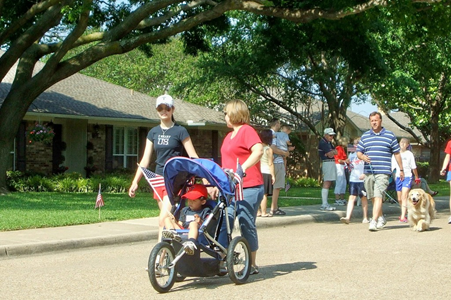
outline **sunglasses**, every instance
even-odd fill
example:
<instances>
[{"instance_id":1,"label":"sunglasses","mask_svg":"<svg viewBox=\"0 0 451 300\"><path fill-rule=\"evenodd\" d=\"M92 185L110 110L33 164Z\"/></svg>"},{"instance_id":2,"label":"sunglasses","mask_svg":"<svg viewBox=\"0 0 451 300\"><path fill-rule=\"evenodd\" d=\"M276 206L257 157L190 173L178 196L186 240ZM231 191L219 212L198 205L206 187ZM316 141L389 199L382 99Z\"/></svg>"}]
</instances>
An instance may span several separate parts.
<instances>
[{"instance_id":1,"label":"sunglasses","mask_svg":"<svg viewBox=\"0 0 451 300\"><path fill-rule=\"evenodd\" d=\"M160 105L157 107L157 111L160 112L164 110L169 111L171 111L172 107L171 107L164 105Z\"/></svg>"}]
</instances>

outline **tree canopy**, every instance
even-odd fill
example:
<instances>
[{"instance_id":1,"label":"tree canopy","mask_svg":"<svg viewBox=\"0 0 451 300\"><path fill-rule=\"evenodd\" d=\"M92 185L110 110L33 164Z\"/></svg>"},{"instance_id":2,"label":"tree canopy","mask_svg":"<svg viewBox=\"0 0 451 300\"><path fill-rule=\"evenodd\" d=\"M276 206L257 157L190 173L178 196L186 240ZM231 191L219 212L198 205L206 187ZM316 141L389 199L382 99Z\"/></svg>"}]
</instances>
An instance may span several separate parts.
<instances>
[{"instance_id":1,"label":"tree canopy","mask_svg":"<svg viewBox=\"0 0 451 300\"><path fill-rule=\"evenodd\" d=\"M213 29L221 31L226 29L231 20L226 17L226 13L236 11L245 11L252 14L284 19L296 23L308 23L318 20L340 20L349 16L361 14L374 9L388 6L392 2L376 0L347 0L305 1L283 0L270 1L262 0L225 0L221 1L203 0L186 1L176 0L158 0L146 1L134 0L127 2L111 0L45 0L39 1L17 0L1 0L0 5L0 44L5 51L0 58L0 77L2 81L9 72L16 68L13 81L3 100L0 112L0 190L6 190L6 169L7 159L20 123L34 99L52 85L109 56L123 54L141 46L151 52L149 45L165 41L169 37L182 33L188 50L204 45L201 24L207 24ZM413 6L427 8L442 2L438 0L405 0L392 4L396 8L409 8ZM36 63L45 59L45 64L42 69L35 70Z\"/></svg>"}]
</instances>

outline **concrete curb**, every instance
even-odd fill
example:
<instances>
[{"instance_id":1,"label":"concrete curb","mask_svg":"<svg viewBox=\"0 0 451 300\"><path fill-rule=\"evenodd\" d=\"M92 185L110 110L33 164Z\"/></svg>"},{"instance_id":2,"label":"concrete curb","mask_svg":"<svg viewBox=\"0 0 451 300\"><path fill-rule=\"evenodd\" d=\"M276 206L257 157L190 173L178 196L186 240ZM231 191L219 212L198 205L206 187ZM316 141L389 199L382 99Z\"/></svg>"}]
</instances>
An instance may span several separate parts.
<instances>
[{"instance_id":1,"label":"concrete curb","mask_svg":"<svg viewBox=\"0 0 451 300\"><path fill-rule=\"evenodd\" d=\"M158 230L153 226L149 226L144 231L141 227L140 231L134 232L135 228L131 228L125 233L111 232L96 236L88 237L80 237L58 238L58 240L39 241L18 243L10 245L0 245L0 259L2 258L25 255L31 255L52 252L93 247L97 247L156 240L158 236ZM318 206L314 206L304 207L301 206L297 207L285 207L286 216L274 216L270 218L257 218L257 228L268 228L278 226L282 227L285 226L309 223L331 222L339 224L340 217L344 217L346 214L344 206L338 207L336 211L321 211ZM383 209L385 215L391 218L400 213L400 208L398 204L384 204ZM439 212L446 212L449 208L448 199L436 199L436 210ZM351 222L356 223L360 222L363 217L361 207L355 207ZM115 222L122 223L114 226L126 226L121 224L141 223L141 220L131 220L127 221ZM369 211L369 216L371 216L371 210L372 206L370 204ZM98 230L98 224L97 227L92 227L92 230ZM156 219L151 222L157 222Z\"/></svg>"}]
</instances>

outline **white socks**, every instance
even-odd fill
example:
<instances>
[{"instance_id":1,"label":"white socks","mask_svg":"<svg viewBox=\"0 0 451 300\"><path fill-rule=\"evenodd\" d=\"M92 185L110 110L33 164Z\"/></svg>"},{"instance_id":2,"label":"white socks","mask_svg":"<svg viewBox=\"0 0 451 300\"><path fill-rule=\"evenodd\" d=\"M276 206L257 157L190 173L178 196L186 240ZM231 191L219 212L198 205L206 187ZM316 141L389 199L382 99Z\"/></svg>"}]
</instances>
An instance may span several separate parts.
<instances>
[{"instance_id":1,"label":"white socks","mask_svg":"<svg viewBox=\"0 0 451 300\"><path fill-rule=\"evenodd\" d=\"M321 192L322 198L322 206L327 206L328 204L328 195L329 189L322 188Z\"/></svg>"}]
</instances>

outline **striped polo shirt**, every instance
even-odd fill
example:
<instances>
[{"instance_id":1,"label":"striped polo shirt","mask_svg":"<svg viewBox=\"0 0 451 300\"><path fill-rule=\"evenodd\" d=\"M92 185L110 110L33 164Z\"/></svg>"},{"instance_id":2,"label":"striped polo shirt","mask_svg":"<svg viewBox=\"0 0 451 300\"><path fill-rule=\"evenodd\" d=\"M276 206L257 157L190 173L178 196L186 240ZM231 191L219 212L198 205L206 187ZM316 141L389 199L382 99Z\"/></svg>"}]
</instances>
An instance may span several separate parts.
<instances>
[{"instance_id":1,"label":"striped polo shirt","mask_svg":"<svg viewBox=\"0 0 451 300\"><path fill-rule=\"evenodd\" d=\"M365 173L384 174L391 174L391 158L394 153L400 152L400 148L397 140L393 132L392 132L383 128L379 133L375 133L372 129L364 133L361 138L357 148L357 151L367 155L371 160L371 166L367 163L365 163L364 170Z\"/></svg>"}]
</instances>

